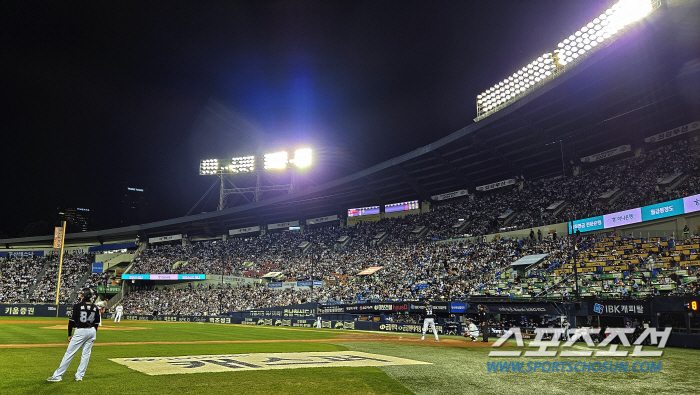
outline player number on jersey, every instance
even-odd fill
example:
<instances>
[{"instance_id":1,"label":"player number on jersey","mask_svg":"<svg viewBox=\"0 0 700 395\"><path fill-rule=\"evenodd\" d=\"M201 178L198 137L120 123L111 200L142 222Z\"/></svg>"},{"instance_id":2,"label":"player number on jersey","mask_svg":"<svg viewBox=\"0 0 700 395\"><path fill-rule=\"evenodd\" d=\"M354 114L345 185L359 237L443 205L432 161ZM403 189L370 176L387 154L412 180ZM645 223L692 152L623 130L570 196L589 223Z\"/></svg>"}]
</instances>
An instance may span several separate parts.
<instances>
[{"instance_id":1,"label":"player number on jersey","mask_svg":"<svg viewBox=\"0 0 700 395\"><path fill-rule=\"evenodd\" d=\"M93 312L92 311L88 317L87 313L89 312L83 311L80 314L80 321L84 323L89 322L93 322L95 317L95 313Z\"/></svg>"}]
</instances>

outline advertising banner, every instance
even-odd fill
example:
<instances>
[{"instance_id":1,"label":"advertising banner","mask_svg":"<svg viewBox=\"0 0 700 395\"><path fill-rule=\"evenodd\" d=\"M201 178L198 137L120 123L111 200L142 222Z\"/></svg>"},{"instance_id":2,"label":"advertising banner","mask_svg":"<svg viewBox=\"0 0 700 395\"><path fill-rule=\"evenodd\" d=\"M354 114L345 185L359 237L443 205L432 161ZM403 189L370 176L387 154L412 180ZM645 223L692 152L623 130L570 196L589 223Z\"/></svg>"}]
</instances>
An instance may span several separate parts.
<instances>
[{"instance_id":1,"label":"advertising banner","mask_svg":"<svg viewBox=\"0 0 700 395\"><path fill-rule=\"evenodd\" d=\"M178 234L174 235L166 236L151 238L149 238L149 244L172 241L176 240L180 240L184 237L183 236L182 234Z\"/></svg>"},{"instance_id":2,"label":"advertising banner","mask_svg":"<svg viewBox=\"0 0 700 395\"><path fill-rule=\"evenodd\" d=\"M92 273L103 273L103 267L104 263L98 262L94 262L92 265Z\"/></svg>"},{"instance_id":3,"label":"advertising banner","mask_svg":"<svg viewBox=\"0 0 700 395\"><path fill-rule=\"evenodd\" d=\"M267 229L282 229L292 227L298 227L299 225L299 221L287 221L289 222L285 222L270 224L267 225Z\"/></svg>"},{"instance_id":4,"label":"advertising banner","mask_svg":"<svg viewBox=\"0 0 700 395\"><path fill-rule=\"evenodd\" d=\"M643 301L622 301L618 302L610 301L600 301L593 303L588 303L589 315L607 315L616 316L639 315L648 315L650 312L650 307L649 302Z\"/></svg>"},{"instance_id":5,"label":"advertising banner","mask_svg":"<svg viewBox=\"0 0 700 395\"><path fill-rule=\"evenodd\" d=\"M611 228L626 225L642 222L641 208L636 208L615 213L609 214L603 216L604 228Z\"/></svg>"},{"instance_id":6,"label":"advertising banner","mask_svg":"<svg viewBox=\"0 0 700 395\"><path fill-rule=\"evenodd\" d=\"M338 215L330 215L332 216L327 216L309 219L306 220L306 224L309 225L328 222L336 221L339 219Z\"/></svg>"},{"instance_id":7,"label":"advertising banner","mask_svg":"<svg viewBox=\"0 0 700 395\"><path fill-rule=\"evenodd\" d=\"M588 156L581 158L581 162L588 163L598 161L605 159L631 151L631 145L623 145L598 153Z\"/></svg>"},{"instance_id":8,"label":"advertising banner","mask_svg":"<svg viewBox=\"0 0 700 395\"><path fill-rule=\"evenodd\" d=\"M121 292L121 286L98 286L97 292L100 293L117 293Z\"/></svg>"},{"instance_id":9,"label":"advertising banner","mask_svg":"<svg viewBox=\"0 0 700 395\"><path fill-rule=\"evenodd\" d=\"M120 279L127 280L205 280L207 275L203 274L122 274Z\"/></svg>"},{"instance_id":10,"label":"advertising banner","mask_svg":"<svg viewBox=\"0 0 700 395\"><path fill-rule=\"evenodd\" d=\"M315 319L318 311L317 304L315 303L306 303L297 305L289 306L264 308L249 310L238 313L234 313L234 315L240 315L243 317L270 317L293 318Z\"/></svg>"},{"instance_id":11,"label":"advertising banner","mask_svg":"<svg viewBox=\"0 0 700 395\"><path fill-rule=\"evenodd\" d=\"M572 234L577 230L581 232L593 231L597 230L604 229L604 225L603 216L593 217L575 221L569 223L569 233ZM573 223L573 228L571 227Z\"/></svg>"},{"instance_id":12,"label":"advertising banner","mask_svg":"<svg viewBox=\"0 0 700 395\"><path fill-rule=\"evenodd\" d=\"M353 314L374 314L398 312L406 312L419 313L425 310L424 302L418 301L392 302L387 301L385 302L372 302L352 304L328 305L320 305L319 308L323 314L340 314L344 313ZM431 305L436 313L449 313L450 309L450 302L431 302Z\"/></svg>"},{"instance_id":13,"label":"advertising banner","mask_svg":"<svg viewBox=\"0 0 700 395\"><path fill-rule=\"evenodd\" d=\"M463 189L461 190L455 191L437 195L430 196L432 200L439 201L451 199L468 195L468 191L467 189Z\"/></svg>"},{"instance_id":14,"label":"advertising banner","mask_svg":"<svg viewBox=\"0 0 700 395\"><path fill-rule=\"evenodd\" d=\"M696 195L694 195L689 197L683 198L684 211L685 213L689 213L697 211L700 211L700 194Z\"/></svg>"},{"instance_id":15,"label":"advertising banner","mask_svg":"<svg viewBox=\"0 0 700 395\"><path fill-rule=\"evenodd\" d=\"M125 243L105 244L96 246L92 246L87 249L91 252L121 250L138 247L135 242L129 242Z\"/></svg>"},{"instance_id":16,"label":"advertising banner","mask_svg":"<svg viewBox=\"0 0 700 395\"><path fill-rule=\"evenodd\" d=\"M549 304L524 304L486 304L490 314L510 314L533 315L541 315L545 314L550 315L555 315L560 314L554 306Z\"/></svg>"},{"instance_id":17,"label":"advertising banner","mask_svg":"<svg viewBox=\"0 0 700 395\"><path fill-rule=\"evenodd\" d=\"M252 278L241 277L235 276L230 276L226 275L222 277L221 275L207 275L207 279L212 280L219 282L229 283L236 284L251 283L249 284L255 283L256 279Z\"/></svg>"},{"instance_id":18,"label":"advertising banner","mask_svg":"<svg viewBox=\"0 0 700 395\"><path fill-rule=\"evenodd\" d=\"M643 207L642 210L642 220L645 221L653 220L683 214L684 210L684 203L682 199L675 200L652 205Z\"/></svg>"},{"instance_id":19,"label":"advertising banner","mask_svg":"<svg viewBox=\"0 0 700 395\"><path fill-rule=\"evenodd\" d=\"M53 248L59 249L62 247L63 239L63 235L64 229L61 227L55 227L54 240L53 244Z\"/></svg>"},{"instance_id":20,"label":"advertising banner","mask_svg":"<svg viewBox=\"0 0 700 395\"><path fill-rule=\"evenodd\" d=\"M58 312L58 317L68 317L68 312L72 309L72 305L59 305L58 307L54 305L41 305L19 304L0 304L0 316L5 316L48 317L56 317Z\"/></svg>"},{"instance_id":21,"label":"advertising banner","mask_svg":"<svg viewBox=\"0 0 700 395\"><path fill-rule=\"evenodd\" d=\"M517 180L513 179L508 179L506 180L505 180L489 184L476 187L477 192L478 191L487 191L515 184Z\"/></svg>"},{"instance_id":22,"label":"advertising banner","mask_svg":"<svg viewBox=\"0 0 700 395\"><path fill-rule=\"evenodd\" d=\"M235 235L251 233L258 232L260 231L260 226L253 226L251 227L242 228L234 229L230 229L229 231L229 235Z\"/></svg>"},{"instance_id":23,"label":"advertising banner","mask_svg":"<svg viewBox=\"0 0 700 395\"><path fill-rule=\"evenodd\" d=\"M450 303L450 312L453 313L465 313L467 309L467 304L465 303Z\"/></svg>"},{"instance_id":24,"label":"advertising banner","mask_svg":"<svg viewBox=\"0 0 700 395\"><path fill-rule=\"evenodd\" d=\"M696 121L691 123L651 136L644 139L645 142L649 143L653 143L665 140L676 136L694 131L700 129L700 122Z\"/></svg>"},{"instance_id":25,"label":"advertising banner","mask_svg":"<svg viewBox=\"0 0 700 395\"><path fill-rule=\"evenodd\" d=\"M38 250L34 251L0 251L0 257L5 258L7 257L12 258L30 257L35 256L39 257L44 256L44 251L42 250Z\"/></svg>"}]
</instances>

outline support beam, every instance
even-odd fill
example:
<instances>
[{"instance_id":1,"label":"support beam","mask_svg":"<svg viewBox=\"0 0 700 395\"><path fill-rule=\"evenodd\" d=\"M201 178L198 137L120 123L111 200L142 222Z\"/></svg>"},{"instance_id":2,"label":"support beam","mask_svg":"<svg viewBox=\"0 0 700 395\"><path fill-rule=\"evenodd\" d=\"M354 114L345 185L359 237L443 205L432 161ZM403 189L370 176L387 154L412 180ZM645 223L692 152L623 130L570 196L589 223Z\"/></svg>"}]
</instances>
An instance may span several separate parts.
<instances>
[{"instance_id":1,"label":"support beam","mask_svg":"<svg viewBox=\"0 0 700 395\"><path fill-rule=\"evenodd\" d=\"M415 179L411 178L407 171L400 165L394 167L395 170L411 187L417 194L422 201L428 201L431 197L429 195Z\"/></svg>"},{"instance_id":2,"label":"support beam","mask_svg":"<svg viewBox=\"0 0 700 395\"><path fill-rule=\"evenodd\" d=\"M482 139L475 135L472 135L472 143L478 147L483 149L490 153L495 157L503 161L507 166L514 176L520 175L519 167L516 163L506 156L499 150L492 146L485 143Z\"/></svg>"},{"instance_id":3,"label":"support beam","mask_svg":"<svg viewBox=\"0 0 700 395\"><path fill-rule=\"evenodd\" d=\"M469 181L459 169L453 165L446 159L444 158L437 148L433 153L435 158L439 161L442 166L448 169L453 178L457 179L461 183L465 186L469 187L472 190L474 186L470 185Z\"/></svg>"}]
</instances>

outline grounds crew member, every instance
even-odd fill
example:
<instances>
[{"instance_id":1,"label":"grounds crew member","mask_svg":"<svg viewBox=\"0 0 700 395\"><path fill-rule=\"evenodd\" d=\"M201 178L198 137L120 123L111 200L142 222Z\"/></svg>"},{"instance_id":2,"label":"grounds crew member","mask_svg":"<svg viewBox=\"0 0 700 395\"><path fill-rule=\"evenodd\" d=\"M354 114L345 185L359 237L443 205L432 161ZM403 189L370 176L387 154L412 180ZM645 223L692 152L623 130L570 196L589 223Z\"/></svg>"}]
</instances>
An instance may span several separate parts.
<instances>
[{"instance_id":1,"label":"grounds crew member","mask_svg":"<svg viewBox=\"0 0 700 395\"><path fill-rule=\"evenodd\" d=\"M92 292L89 288L84 288L80 295L81 301L73 306L71 317L68 324L68 338L69 344L64 356L59 367L47 381L52 382L60 382L64 374L68 368L76 352L82 347L82 353L79 367L75 376L75 381L82 381L85 374L90 357L92 346L96 338L96 331L101 320L100 315L99 308L91 302ZM73 328L76 328L74 335Z\"/></svg>"}]
</instances>

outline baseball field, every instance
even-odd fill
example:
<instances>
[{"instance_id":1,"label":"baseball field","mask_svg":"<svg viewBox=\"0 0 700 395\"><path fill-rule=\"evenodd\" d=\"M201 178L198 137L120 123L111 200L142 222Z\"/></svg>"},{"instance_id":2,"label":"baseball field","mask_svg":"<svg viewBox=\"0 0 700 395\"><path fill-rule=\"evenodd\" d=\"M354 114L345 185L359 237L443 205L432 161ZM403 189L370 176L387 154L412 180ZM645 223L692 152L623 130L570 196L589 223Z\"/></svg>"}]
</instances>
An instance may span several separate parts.
<instances>
[{"instance_id":1,"label":"baseball field","mask_svg":"<svg viewBox=\"0 0 700 395\"><path fill-rule=\"evenodd\" d=\"M83 382L74 382L74 376L81 354L76 355L62 382L52 383L45 381L58 366L67 346L67 320L48 318L4 318L0 319L0 394L210 394L252 394L263 393L286 394L532 394L556 393L577 394L684 394L699 393L700 350L665 348L661 357L529 357L503 358L489 357L491 343L472 342L465 338L444 335L437 343L429 333L422 342L419 334L383 333L324 329L139 321L106 322L98 331L89 366ZM518 365L495 365L500 362L522 362L518 372L507 371ZM626 365L626 372L610 372L612 365ZM531 369L538 361L541 367L534 372L525 372L528 362ZM509 343L502 350L518 350L515 342ZM551 370L551 360L561 364L561 369ZM575 371L585 365L589 363L587 371ZM601 371L604 362L608 363L605 372ZM648 369L650 362L655 369Z\"/></svg>"}]
</instances>

